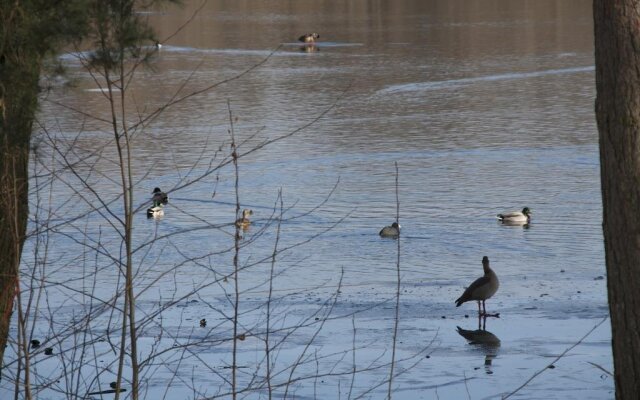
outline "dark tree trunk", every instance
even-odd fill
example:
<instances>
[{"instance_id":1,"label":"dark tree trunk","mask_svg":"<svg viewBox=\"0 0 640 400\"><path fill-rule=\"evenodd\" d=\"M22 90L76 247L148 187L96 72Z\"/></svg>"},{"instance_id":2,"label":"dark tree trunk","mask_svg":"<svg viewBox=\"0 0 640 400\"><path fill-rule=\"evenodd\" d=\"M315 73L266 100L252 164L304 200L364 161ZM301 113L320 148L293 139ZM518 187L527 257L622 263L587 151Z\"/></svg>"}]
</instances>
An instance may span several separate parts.
<instances>
[{"instance_id":1,"label":"dark tree trunk","mask_svg":"<svg viewBox=\"0 0 640 400\"><path fill-rule=\"evenodd\" d=\"M23 46L19 45L20 41L13 41L4 35L0 50L0 362L3 358L15 296L18 288L18 272L22 248L24 243L28 214L28 170L29 150L32 127L37 101L40 59Z\"/></svg>"},{"instance_id":2,"label":"dark tree trunk","mask_svg":"<svg viewBox=\"0 0 640 400\"><path fill-rule=\"evenodd\" d=\"M623 0L593 0L595 31L596 85L597 89L596 114L599 133L603 211L603 225L608 283L608 293L612 330L612 342L614 359L616 399L637 399L640 392L640 12L639 1Z\"/></svg>"},{"instance_id":3,"label":"dark tree trunk","mask_svg":"<svg viewBox=\"0 0 640 400\"><path fill-rule=\"evenodd\" d=\"M27 66L16 64L22 61L5 51L0 70L0 360L2 360L7 339L14 299L18 288L18 271L22 248L24 243L28 214L28 166L30 139L37 98L38 73L32 70L37 69L37 65Z\"/></svg>"},{"instance_id":4,"label":"dark tree trunk","mask_svg":"<svg viewBox=\"0 0 640 400\"><path fill-rule=\"evenodd\" d=\"M18 288L18 273L28 218L28 168L31 133L37 107L42 60L56 48L84 37L87 31L89 20L86 13L90 4L85 0L33 0L11 1L0 0L0 367L2 363L14 301Z\"/></svg>"}]
</instances>

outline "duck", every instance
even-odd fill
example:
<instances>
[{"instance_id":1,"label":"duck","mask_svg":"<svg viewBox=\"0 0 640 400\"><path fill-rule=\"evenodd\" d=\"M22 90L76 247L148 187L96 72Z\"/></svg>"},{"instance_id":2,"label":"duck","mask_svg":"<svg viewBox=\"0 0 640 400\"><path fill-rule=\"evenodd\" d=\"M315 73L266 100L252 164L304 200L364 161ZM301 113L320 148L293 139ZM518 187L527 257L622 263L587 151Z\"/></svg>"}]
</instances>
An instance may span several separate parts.
<instances>
[{"instance_id":1,"label":"duck","mask_svg":"<svg viewBox=\"0 0 640 400\"><path fill-rule=\"evenodd\" d=\"M455 302L457 307L461 306L464 302L475 300L478 304L478 314L482 316L487 316L485 301L492 297L497 291L499 287L499 280L495 272L490 267L489 258L485 255L482 260L484 275L473 282ZM481 301L482 303L482 311L480 305Z\"/></svg>"},{"instance_id":2,"label":"duck","mask_svg":"<svg viewBox=\"0 0 640 400\"><path fill-rule=\"evenodd\" d=\"M382 237L397 238L400 234L400 230L401 226L396 222L392 223L392 225L383 227L378 234Z\"/></svg>"},{"instance_id":3,"label":"duck","mask_svg":"<svg viewBox=\"0 0 640 400\"><path fill-rule=\"evenodd\" d=\"M153 206L156 207L154 206L166 205L168 202L168 197L166 193L162 192L162 191L159 187L155 187L152 193L152 198Z\"/></svg>"},{"instance_id":4,"label":"duck","mask_svg":"<svg viewBox=\"0 0 640 400\"><path fill-rule=\"evenodd\" d=\"M301 36L297 39L301 42L308 43L314 43L318 38L319 40L320 35L316 33L309 33Z\"/></svg>"},{"instance_id":5,"label":"duck","mask_svg":"<svg viewBox=\"0 0 640 400\"><path fill-rule=\"evenodd\" d=\"M242 213L242 217L238 219L235 221L235 225L240 228L244 228L244 229L248 228L251 223L250 219L248 217L254 213L251 209L244 209Z\"/></svg>"},{"instance_id":6,"label":"duck","mask_svg":"<svg viewBox=\"0 0 640 400\"><path fill-rule=\"evenodd\" d=\"M501 222L506 223L529 223L531 218L531 212L528 207L524 207L521 211L515 211L498 214L497 217Z\"/></svg>"}]
</instances>

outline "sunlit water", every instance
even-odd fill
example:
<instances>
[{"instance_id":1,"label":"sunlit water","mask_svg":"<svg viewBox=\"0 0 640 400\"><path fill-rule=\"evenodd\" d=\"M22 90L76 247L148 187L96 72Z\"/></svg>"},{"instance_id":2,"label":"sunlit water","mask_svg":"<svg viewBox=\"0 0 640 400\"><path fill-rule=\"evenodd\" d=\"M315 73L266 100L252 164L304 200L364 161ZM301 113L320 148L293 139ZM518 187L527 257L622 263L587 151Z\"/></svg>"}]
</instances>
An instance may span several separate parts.
<instances>
[{"instance_id":1,"label":"sunlit water","mask_svg":"<svg viewBox=\"0 0 640 400\"><path fill-rule=\"evenodd\" d=\"M252 227L244 234L240 278L246 331L263 319L271 256L277 237L279 249L295 246L276 257L274 286L279 323L310 318L342 286L331 315L337 318L323 326L309 354L339 354L319 361L350 372L352 353L342 365L335 360L352 349L355 331L358 365L364 368L390 359L397 276L398 241L378 238L380 228L394 221L398 205L403 237L399 240L401 282L399 340L400 369L409 369L393 381L398 398L467 398L497 398L515 389L576 342L607 315L597 137L593 111L595 93L590 5L584 1L505 1L418 1L389 4L340 2L324 7L311 2L266 2L254 7L217 2L207 5L188 28L162 45L152 69L141 72L132 90L130 112L148 113L177 93L178 97L230 78L260 62L265 63L241 77L172 106L137 134L134 142L136 187L135 246L160 236L160 241L136 252L140 315L205 285L164 313L166 336L177 343L189 337L230 337L224 329L204 331L196 326L202 317L217 327L231 311L227 299L234 286L219 279L231 271L235 210L234 172L230 165L184 187L202 174L213 157L215 166L229 154L230 109L241 154L266 140L292 135L239 159L240 203L254 210ZM95 213L58 227L50 238L51 280L88 291L94 283L99 297L109 298L119 278L111 261L80 245L86 232L116 255L121 242L102 217ZM593 363L612 371L608 320L559 362L514 397L518 398L597 399L613 397L613 380ZM482 273L480 259L487 254L502 284L486 307L502 316L488 321L486 329L499 338L500 346L469 345L455 327L476 330L475 304L453 305L463 288ZM388 368L374 368L359 375L350 390L351 375L304 380L295 385L296 398L385 397L386 385L367 391L388 377ZM40 116L53 135L69 140L77 135L80 155L96 154L99 145L111 140L107 126L46 102ZM210 395L227 390L217 376L230 361L228 347L200 345L201 358L190 358L181 365L188 380L174 383L175 399L194 373L198 388ZM52 91L51 98L95 116L109 117L103 96L72 54L63 57L77 86ZM72 187L90 198L69 173L53 185L56 224L90 208L76 196L68 203ZM107 201L119 193L114 148L106 147L89 180ZM181 12L170 9L148 15L163 39L196 9L192 6ZM64 321L89 301L57 287L48 293ZM147 219L144 212L154 186L169 191L170 202L162 219ZM318 325L293 334L278 355L283 362L296 359ZM534 215L529 227L500 226L496 213L530 207ZM252 369L261 358L261 341L249 339L241 344L241 360ZM314 52L307 52L294 39L310 30L322 33ZM141 334L149 346L161 331L151 323ZM273 216L279 214L279 191L286 211L278 234ZM166 373L159 372L148 383L164 392ZM301 368L307 374L315 372L315 361ZM42 336L50 335L48 326L37 327ZM42 364L55 369L54 360ZM121 213L120 201L112 205Z\"/></svg>"}]
</instances>

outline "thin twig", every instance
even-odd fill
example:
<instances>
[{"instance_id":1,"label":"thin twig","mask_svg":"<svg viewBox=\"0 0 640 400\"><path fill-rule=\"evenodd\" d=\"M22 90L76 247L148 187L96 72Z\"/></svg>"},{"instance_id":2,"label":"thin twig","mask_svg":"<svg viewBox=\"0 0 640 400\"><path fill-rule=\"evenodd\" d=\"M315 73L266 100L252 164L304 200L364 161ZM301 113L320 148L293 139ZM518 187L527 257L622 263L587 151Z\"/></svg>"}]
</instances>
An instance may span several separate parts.
<instances>
[{"instance_id":1,"label":"thin twig","mask_svg":"<svg viewBox=\"0 0 640 400\"><path fill-rule=\"evenodd\" d=\"M549 364L534 374L526 381L520 386L513 391L502 397L503 400L507 399L515 394L530 383L531 381L544 372L551 366L566 355L568 352L580 344L596 329L606 321L609 317L605 317L593 327L575 343L566 349Z\"/></svg>"},{"instance_id":2,"label":"thin twig","mask_svg":"<svg viewBox=\"0 0 640 400\"><path fill-rule=\"evenodd\" d=\"M395 313L394 324L390 372L387 397L388 400L391 400L392 396L392 384L394 375L394 371L396 354L397 338L399 323L400 297L401 285L400 253L401 247L400 249L401 235L397 239L397 259L396 265L397 277ZM396 221L399 225L400 204L399 197L399 171L397 162L395 162L395 183L396 205Z\"/></svg>"}]
</instances>

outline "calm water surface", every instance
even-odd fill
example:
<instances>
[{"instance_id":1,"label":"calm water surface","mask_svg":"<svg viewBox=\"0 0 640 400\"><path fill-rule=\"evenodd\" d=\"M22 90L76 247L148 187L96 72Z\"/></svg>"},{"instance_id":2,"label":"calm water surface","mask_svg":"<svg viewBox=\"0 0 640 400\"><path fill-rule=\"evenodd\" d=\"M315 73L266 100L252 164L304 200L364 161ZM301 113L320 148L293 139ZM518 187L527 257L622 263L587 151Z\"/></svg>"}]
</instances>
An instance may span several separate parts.
<instances>
[{"instance_id":1,"label":"calm water surface","mask_svg":"<svg viewBox=\"0 0 640 400\"><path fill-rule=\"evenodd\" d=\"M593 112L594 88L591 5L588 1L500 1L313 2L309 1L209 2L187 28L171 36L199 5L189 1L184 9L164 9L147 15L164 42L152 68L140 73L130 92L130 116L147 114L171 98L200 90L264 62L241 77L176 104L135 134L136 203L143 207L155 185L171 192L164 219L147 220L143 210L134 218L137 245L157 235L175 234L138 253L140 289L139 299L142 311L231 271L231 254L215 254L232 247L233 228L187 230L233 221L235 209L234 174L230 166L184 187L205 170L211 158L229 153L229 103L241 152L281 135L295 134L240 159L240 203L254 210L254 224L246 234L240 262L248 266L271 254L277 232L270 221L281 189L287 219L281 229L279 247L299 244L333 227L330 231L284 253L278 262L277 306L292 318L305 318L335 291L342 274L342 287L333 314L344 317L324 326L314 345L319 353L351 351L354 325L363 347L357 351L359 366L389 358L395 305L397 241L380 239L376 233L396 215L395 162L399 170L398 189L402 237L400 241L401 281L400 357L411 357L427 346L429 356L414 366L415 358L399 365L409 370L394 381L401 398L467 398L498 398L516 388L579 339L608 314L602 236L597 134ZM579 346L515 397L530 399L612 399L612 379L590 363L612 370L608 320ZM99 265L97 289L108 295L118 278L106 257L78 256L83 231L100 236L106 247L116 254L120 241L98 214L61 227L51 252L63 264L51 268L78 273L77 285L87 286L88 265ZM500 291L487 305L502 316L488 321L486 329L501 339L500 345L487 348L470 345L456 331L456 326L475 331L474 303L455 309L454 300L481 271L481 257L487 254L501 281ZM94 154L110 138L106 125L45 102L41 119L61 140L76 137L81 154ZM63 57L75 80L76 87L54 90L50 98L96 116L107 117L106 103L95 83L69 54ZM168 330L179 339L199 319L219 320L230 283L207 285L193 303L184 303ZM241 284L248 320L266 296L269 263L248 267ZM116 195L113 147L101 151L90 180L106 198ZM305 381L296 386L296 398L348 396L350 376L315 384ZM54 205L57 218L64 221L86 207L68 188L81 188L71 175L60 177L69 183L53 186L56 199L75 199ZM367 394L367 389L388 377L388 369L373 370L359 377L352 392L367 398L384 398L386 385ZM527 228L498 226L494 215L526 206L533 210L533 223ZM206 362L218 368L229 360L228 350L202 349ZM194 378L213 395L223 383L204 370ZM295 38L313 30L322 35L315 49L301 48ZM294 357L308 336L294 336L280 358ZM261 342L247 343L242 356L254 366ZM152 327L143 333L151 339L159 332ZM161 372L149 385L162 386ZM188 359L189 370L203 360Z\"/></svg>"}]
</instances>

